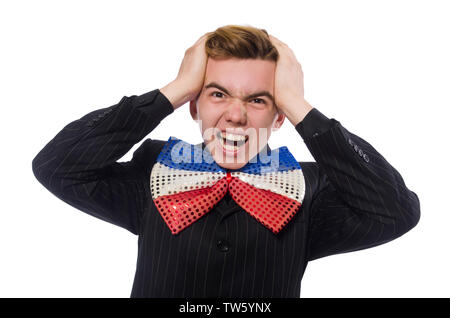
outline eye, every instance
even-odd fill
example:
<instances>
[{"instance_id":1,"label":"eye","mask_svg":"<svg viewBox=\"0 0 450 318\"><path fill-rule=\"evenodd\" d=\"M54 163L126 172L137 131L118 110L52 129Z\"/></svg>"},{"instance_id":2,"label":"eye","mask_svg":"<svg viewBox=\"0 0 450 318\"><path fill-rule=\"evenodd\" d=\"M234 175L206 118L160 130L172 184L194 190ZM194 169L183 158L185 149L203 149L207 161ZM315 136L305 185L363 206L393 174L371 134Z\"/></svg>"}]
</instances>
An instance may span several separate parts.
<instances>
[{"instance_id":1,"label":"eye","mask_svg":"<svg viewBox=\"0 0 450 318\"><path fill-rule=\"evenodd\" d=\"M223 93L218 91L216 91L212 93L211 96L215 97L219 97L219 98L222 96L216 96L213 94L217 94L215 93L223 95Z\"/></svg>"},{"instance_id":2,"label":"eye","mask_svg":"<svg viewBox=\"0 0 450 318\"><path fill-rule=\"evenodd\" d=\"M261 101L257 104L265 104L266 103L265 100L259 98L255 98L254 100L253 98L253 101L257 100Z\"/></svg>"}]
</instances>

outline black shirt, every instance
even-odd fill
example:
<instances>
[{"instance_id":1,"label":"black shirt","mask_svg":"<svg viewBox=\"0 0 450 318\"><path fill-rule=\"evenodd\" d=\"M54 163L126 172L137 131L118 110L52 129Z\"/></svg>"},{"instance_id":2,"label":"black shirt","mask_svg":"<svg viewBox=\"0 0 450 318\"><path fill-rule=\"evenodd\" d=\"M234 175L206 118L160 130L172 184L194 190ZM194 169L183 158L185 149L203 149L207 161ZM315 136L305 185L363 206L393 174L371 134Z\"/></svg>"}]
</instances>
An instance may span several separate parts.
<instances>
[{"instance_id":1,"label":"black shirt","mask_svg":"<svg viewBox=\"0 0 450 318\"><path fill-rule=\"evenodd\" d=\"M417 195L407 188L400 174L366 141L344 128L338 120L328 118L314 107L295 128L299 135L298 139L289 141L288 147L293 148L303 140L317 162L299 162L305 178L305 195L300 210L280 233L274 234L242 209L227 195L206 215L178 234L173 236L153 203L149 183L151 169L165 141L147 138L133 154L130 162L116 162L154 129L163 119L174 111L170 101L157 89L140 96L123 97L118 104L93 111L67 125L37 154L32 163L33 172L41 184L60 199L83 212L124 228L138 236L138 260L131 297L299 297L302 276L309 261L330 255L364 249L388 242L404 234L416 225L420 218L420 204Z\"/></svg>"}]
</instances>

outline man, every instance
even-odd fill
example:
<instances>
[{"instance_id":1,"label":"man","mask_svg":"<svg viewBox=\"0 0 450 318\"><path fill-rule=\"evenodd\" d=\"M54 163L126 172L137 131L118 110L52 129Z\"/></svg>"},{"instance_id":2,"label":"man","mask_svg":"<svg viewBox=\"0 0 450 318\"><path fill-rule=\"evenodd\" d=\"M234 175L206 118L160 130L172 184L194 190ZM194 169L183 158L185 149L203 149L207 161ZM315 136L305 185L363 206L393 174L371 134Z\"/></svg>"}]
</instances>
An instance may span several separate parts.
<instances>
[{"instance_id":1,"label":"man","mask_svg":"<svg viewBox=\"0 0 450 318\"><path fill-rule=\"evenodd\" d=\"M69 124L50 141L33 160L33 171L38 180L56 196L79 210L122 227L139 236L137 267L131 297L299 297L301 280L308 261L334 254L354 251L382 244L401 236L416 225L420 217L420 206L418 196L408 189L399 173L366 141L345 129L338 120L330 119L306 102L303 96L303 78L301 66L288 46L263 30L247 26L229 25L205 34L186 52L176 79L160 89L138 96L125 97L116 105L94 111ZM189 101L192 118L199 121L204 139L201 149L213 161L196 164L175 162L175 138L168 141L146 139L128 162L116 162L157 126L160 121ZM292 162L290 153L284 148L279 161L283 165L265 174L258 168L267 167L259 161L251 163L263 153L274 153L267 144L271 131L280 127L287 116L317 162ZM289 147L295 147L301 138L289 142ZM258 212L246 204L251 200ZM251 180L264 181L262 185Z\"/></svg>"}]
</instances>

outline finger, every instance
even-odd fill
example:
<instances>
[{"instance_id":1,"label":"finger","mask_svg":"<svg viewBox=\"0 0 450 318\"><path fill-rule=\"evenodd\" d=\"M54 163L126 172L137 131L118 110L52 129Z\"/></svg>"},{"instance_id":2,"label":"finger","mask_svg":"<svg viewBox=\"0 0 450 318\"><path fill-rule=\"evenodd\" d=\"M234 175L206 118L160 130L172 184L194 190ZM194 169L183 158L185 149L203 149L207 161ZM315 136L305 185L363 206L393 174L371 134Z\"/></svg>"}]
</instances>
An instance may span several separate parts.
<instances>
[{"instance_id":1,"label":"finger","mask_svg":"<svg viewBox=\"0 0 450 318\"><path fill-rule=\"evenodd\" d=\"M284 43L274 36L273 35L269 35L269 37L272 41L273 40L274 43L280 44L284 44Z\"/></svg>"},{"instance_id":2,"label":"finger","mask_svg":"<svg viewBox=\"0 0 450 318\"><path fill-rule=\"evenodd\" d=\"M213 32L208 32L206 33L199 38L196 42L195 45L205 41L208 35L212 33Z\"/></svg>"},{"instance_id":3,"label":"finger","mask_svg":"<svg viewBox=\"0 0 450 318\"><path fill-rule=\"evenodd\" d=\"M272 43L276 46L277 46L278 42L278 40L274 37L270 35L269 34L269 38Z\"/></svg>"},{"instance_id":4,"label":"finger","mask_svg":"<svg viewBox=\"0 0 450 318\"><path fill-rule=\"evenodd\" d=\"M212 32L209 32L205 33L201 38L200 36L200 40L206 39Z\"/></svg>"},{"instance_id":5,"label":"finger","mask_svg":"<svg viewBox=\"0 0 450 318\"><path fill-rule=\"evenodd\" d=\"M277 50L277 51L281 51L282 49L280 45L275 39L272 38L270 39L272 44L274 45Z\"/></svg>"},{"instance_id":6,"label":"finger","mask_svg":"<svg viewBox=\"0 0 450 318\"><path fill-rule=\"evenodd\" d=\"M285 52L285 54L287 54L295 58L295 55L293 51L288 45L283 42L272 36L271 37L273 38L273 42L277 49L278 50Z\"/></svg>"},{"instance_id":7,"label":"finger","mask_svg":"<svg viewBox=\"0 0 450 318\"><path fill-rule=\"evenodd\" d=\"M272 43L279 52L281 53L285 50L286 44L285 46L283 42L282 42L276 38L275 37L271 37L271 41Z\"/></svg>"}]
</instances>

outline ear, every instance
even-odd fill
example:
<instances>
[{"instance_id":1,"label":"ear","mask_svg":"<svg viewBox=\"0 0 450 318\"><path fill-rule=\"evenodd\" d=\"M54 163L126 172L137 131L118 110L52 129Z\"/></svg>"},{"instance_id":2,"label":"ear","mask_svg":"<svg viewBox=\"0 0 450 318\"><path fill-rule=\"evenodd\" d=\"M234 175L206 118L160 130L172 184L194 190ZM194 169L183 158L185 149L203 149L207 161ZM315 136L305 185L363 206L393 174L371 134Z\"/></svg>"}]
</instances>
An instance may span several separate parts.
<instances>
[{"instance_id":1,"label":"ear","mask_svg":"<svg viewBox=\"0 0 450 318\"><path fill-rule=\"evenodd\" d=\"M274 122L272 126L272 131L275 131L279 129L282 125L286 117L284 113L280 111L278 111L274 120Z\"/></svg>"},{"instance_id":2,"label":"ear","mask_svg":"<svg viewBox=\"0 0 450 318\"><path fill-rule=\"evenodd\" d=\"M190 101L190 105L189 107L191 116L196 122L198 119L197 105L197 98L195 99Z\"/></svg>"}]
</instances>

